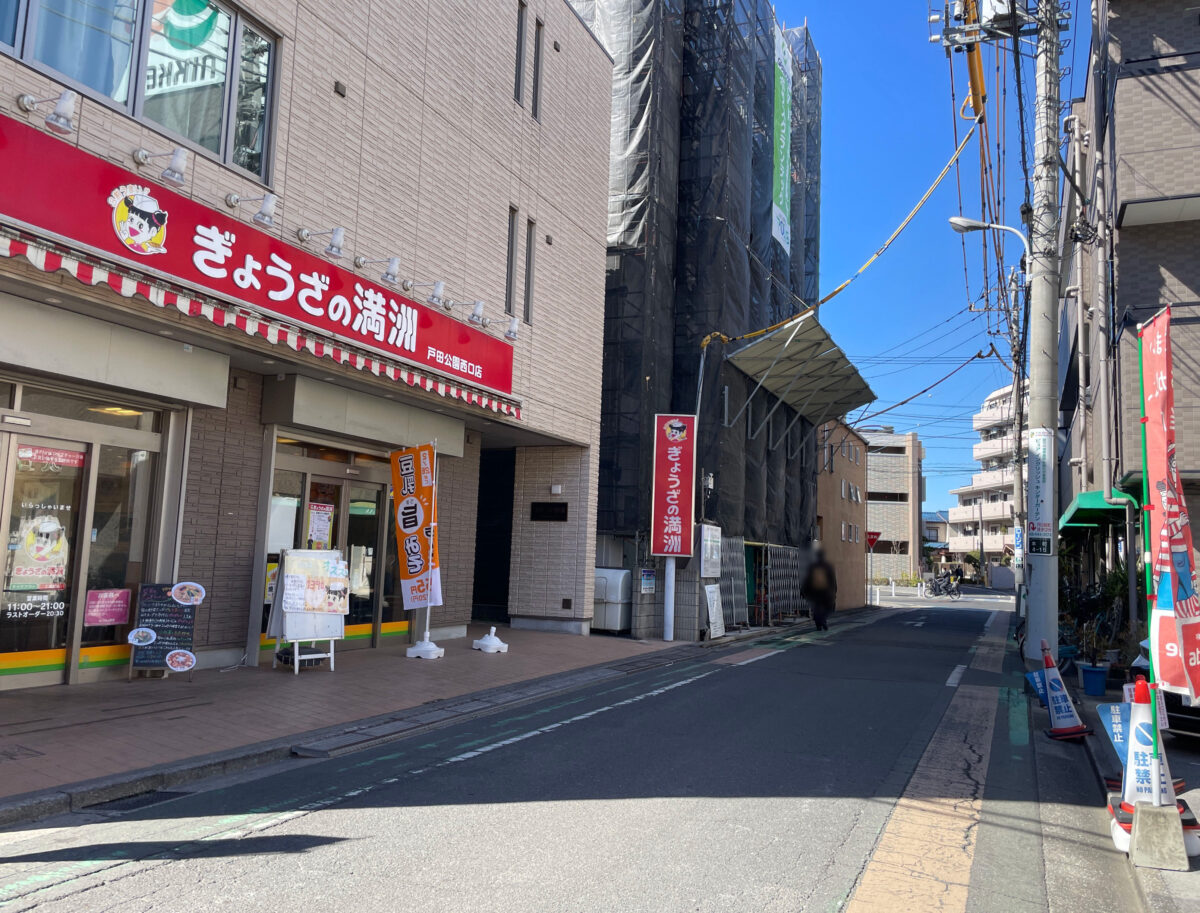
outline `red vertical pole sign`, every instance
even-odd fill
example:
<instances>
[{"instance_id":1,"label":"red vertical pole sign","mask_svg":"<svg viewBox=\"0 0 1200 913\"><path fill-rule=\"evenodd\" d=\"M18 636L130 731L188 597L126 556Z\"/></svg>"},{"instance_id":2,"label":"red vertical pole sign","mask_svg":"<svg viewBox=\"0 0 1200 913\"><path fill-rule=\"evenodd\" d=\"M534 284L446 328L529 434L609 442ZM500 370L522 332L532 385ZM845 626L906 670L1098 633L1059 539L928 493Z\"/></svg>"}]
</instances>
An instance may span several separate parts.
<instances>
[{"instance_id":1,"label":"red vertical pole sign","mask_svg":"<svg viewBox=\"0 0 1200 913\"><path fill-rule=\"evenodd\" d=\"M653 443L654 464L651 506L651 552L653 556L666 558L664 573L664 640L673 641L674 632L675 558L692 556L695 482L695 456L697 419L695 415L655 414Z\"/></svg>"}]
</instances>

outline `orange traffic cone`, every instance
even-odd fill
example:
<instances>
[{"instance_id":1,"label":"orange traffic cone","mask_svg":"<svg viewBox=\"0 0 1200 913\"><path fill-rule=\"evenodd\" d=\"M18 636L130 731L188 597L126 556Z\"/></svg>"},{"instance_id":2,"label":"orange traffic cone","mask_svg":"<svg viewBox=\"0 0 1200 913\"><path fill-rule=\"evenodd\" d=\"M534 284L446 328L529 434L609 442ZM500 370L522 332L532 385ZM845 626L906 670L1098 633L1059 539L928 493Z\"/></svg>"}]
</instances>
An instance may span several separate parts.
<instances>
[{"instance_id":1,"label":"orange traffic cone","mask_svg":"<svg viewBox=\"0 0 1200 913\"><path fill-rule=\"evenodd\" d=\"M1051 720L1051 728L1045 733L1052 738L1060 740L1073 740L1092 734L1092 729L1083 724L1067 691L1046 640L1040 641L1044 664L1044 674L1047 702Z\"/></svg>"},{"instance_id":2,"label":"orange traffic cone","mask_svg":"<svg viewBox=\"0 0 1200 913\"><path fill-rule=\"evenodd\" d=\"M1200 824L1182 799L1177 799L1166 756L1159 736L1156 746L1152 715L1150 684L1140 675L1136 682L1127 735L1127 750L1121 794L1109 794L1110 833L1118 851L1128 852L1136 803L1141 802L1159 806L1175 806L1181 817L1185 848L1188 856L1200 855ZM1158 763L1154 762L1154 748L1157 747Z\"/></svg>"}]
</instances>

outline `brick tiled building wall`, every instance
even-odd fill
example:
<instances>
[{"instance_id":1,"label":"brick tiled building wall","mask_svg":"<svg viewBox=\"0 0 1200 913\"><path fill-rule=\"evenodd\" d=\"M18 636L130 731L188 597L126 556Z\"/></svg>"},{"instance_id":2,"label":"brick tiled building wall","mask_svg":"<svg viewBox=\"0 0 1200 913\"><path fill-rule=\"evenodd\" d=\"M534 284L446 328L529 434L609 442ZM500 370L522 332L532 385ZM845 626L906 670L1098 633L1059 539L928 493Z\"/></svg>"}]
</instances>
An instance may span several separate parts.
<instances>
[{"instance_id":1,"label":"brick tiled building wall","mask_svg":"<svg viewBox=\"0 0 1200 913\"><path fill-rule=\"evenodd\" d=\"M511 397L521 410L520 420L315 356L98 286L87 286L61 272L43 272L20 259L0 259L0 273L48 291L60 306L232 357L226 408L191 408L178 563L180 577L203 582L210 592L196 619L196 646L227 658L254 640L254 613L262 609L254 557L264 531L257 528L264 458L263 375L302 373L319 382L451 417L466 424L465 455L441 460L443 607L434 624L460 626L470 619L481 451L500 447L517 452L510 609L586 631L591 611L604 300L612 60L565 0L527 0L522 98L514 99L518 4L365 0L347 5L304 0L245 0L231 7L273 41L267 173L259 179L191 143L183 186L172 191L295 246L298 229L345 228L345 254L336 265L376 283L382 264L354 267L354 259L400 258L402 279L414 279L418 301L438 279L455 302L483 301L489 336L502 337L512 313L518 316ZM182 141L129 107L33 63L34 50L0 44L0 116L44 130L45 111L30 114L15 104L20 94L53 99L67 87L77 91L72 132L56 140L118 165L137 180L157 185L164 159L139 168L132 150L170 151ZM529 523L529 501L547 499L550 484L562 484L571 517L565 525ZM279 197L273 226L251 223L256 206L226 207L227 193L251 200L268 192ZM381 441L328 441L319 428L305 427L327 443L379 453ZM509 208L518 212L514 251L509 256ZM541 25L540 73L535 73L534 24ZM450 317L465 322L471 308L455 307ZM539 87L539 110L531 109L534 82ZM169 403L184 416L187 402Z\"/></svg>"},{"instance_id":2,"label":"brick tiled building wall","mask_svg":"<svg viewBox=\"0 0 1200 913\"><path fill-rule=\"evenodd\" d=\"M1059 509L1065 509L1080 491L1120 486L1140 499L1142 463L1137 328L1165 306L1172 307L1172 342L1178 466L1186 488L1200 469L1200 257L1200 220L1200 71L1194 58L1196 31L1195 12L1172 0L1108 0L1106 21L1095 23L1085 98L1072 105L1079 124L1071 132L1065 159L1071 162L1077 146L1084 162L1081 183L1092 196L1081 218L1095 226L1098 175L1104 186L1107 245L1064 243L1064 285L1079 285L1083 308L1070 304L1063 313L1064 351L1070 353L1062 368L1065 375L1086 377L1087 393L1083 398L1072 388L1062 399L1066 442L1061 455ZM1105 536L1098 536L1094 554L1081 566L1098 578L1106 569ZM1111 332L1112 374L1104 372L1106 338L1099 330L1106 314ZM1100 405L1106 380L1112 395L1112 419L1105 424ZM1107 298L1099 298L1098 276L1108 274ZM1124 538L1123 517L1117 517L1112 538ZM1103 465L1102 454L1106 438L1111 448L1111 464ZM1077 465L1086 452L1086 467ZM1084 348L1087 364L1077 354ZM1065 198L1075 212L1077 202Z\"/></svg>"},{"instance_id":3,"label":"brick tiled building wall","mask_svg":"<svg viewBox=\"0 0 1200 913\"><path fill-rule=\"evenodd\" d=\"M592 617L593 576L591 558L595 551L595 447L586 450L572 447L521 448L516 455L510 591L510 612L528 619L535 627L539 620L577 621L576 630L586 633L587 627L583 620ZM530 519L533 502L564 503L568 509L566 522ZM561 493L553 494L550 486L561 486Z\"/></svg>"},{"instance_id":4,"label":"brick tiled building wall","mask_svg":"<svg viewBox=\"0 0 1200 913\"><path fill-rule=\"evenodd\" d=\"M196 409L193 415L184 509L185 521L180 543L179 579L199 582L208 589L206 599L197 610L195 634L196 647L234 647L246 643L246 620L252 593L256 539L254 512L258 501L264 432L261 423L262 377L236 369L231 372L226 410Z\"/></svg>"},{"instance_id":5,"label":"brick tiled building wall","mask_svg":"<svg viewBox=\"0 0 1200 913\"><path fill-rule=\"evenodd\" d=\"M437 627L467 624L471 616L479 472L480 434L472 432L467 434L462 457L438 457L439 554L444 604L433 612L432 624Z\"/></svg>"}]
</instances>

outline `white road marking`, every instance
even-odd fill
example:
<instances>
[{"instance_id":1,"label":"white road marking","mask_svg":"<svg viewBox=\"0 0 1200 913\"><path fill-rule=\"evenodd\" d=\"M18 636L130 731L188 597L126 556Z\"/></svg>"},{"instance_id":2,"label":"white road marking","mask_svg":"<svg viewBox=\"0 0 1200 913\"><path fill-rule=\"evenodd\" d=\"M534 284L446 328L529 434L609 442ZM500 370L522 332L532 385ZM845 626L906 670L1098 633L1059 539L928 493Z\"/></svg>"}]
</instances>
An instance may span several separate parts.
<instances>
[{"instance_id":1,"label":"white road marking","mask_svg":"<svg viewBox=\"0 0 1200 913\"><path fill-rule=\"evenodd\" d=\"M949 676L945 683L947 687L957 687L959 684L967 668L966 664L961 664L956 666Z\"/></svg>"},{"instance_id":2,"label":"white road marking","mask_svg":"<svg viewBox=\"0 0 1200 913\"><path fill-rule=\"evenodd\" d=\"M786 651L781 650L772 651L772 652L754 656L733 664L737 666L744 666L772 656L781 654Z\"/></svg>"}]
</instances>

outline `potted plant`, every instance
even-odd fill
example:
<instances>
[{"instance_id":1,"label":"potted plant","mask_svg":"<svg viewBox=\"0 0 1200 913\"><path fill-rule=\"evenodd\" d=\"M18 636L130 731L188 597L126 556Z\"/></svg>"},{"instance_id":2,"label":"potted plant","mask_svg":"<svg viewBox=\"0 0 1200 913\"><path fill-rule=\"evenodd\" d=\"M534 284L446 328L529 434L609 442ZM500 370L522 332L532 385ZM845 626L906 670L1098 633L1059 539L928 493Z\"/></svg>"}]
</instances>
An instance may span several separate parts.
<instances>
[{"instance_id":1,"label":"potted plant","mask_svg":"<svg viewBox=\"0 0 1200 913\"><path fill-rule=\"evenodd\" d=\"M1106 684L1111 662L1100 657L1110 648L1109 640L1101 629L1100 620L1096 618L1085 623L1080 630L1080 660L1077 664L1081 686L1086 694L1093 696L1103 696L1106 691Z\"/></svg>"}]
</instances>

